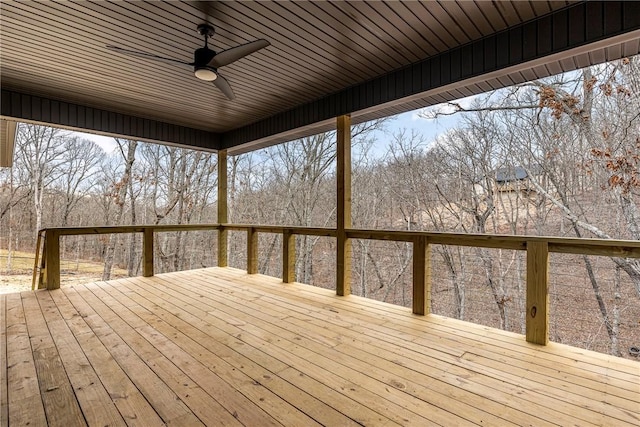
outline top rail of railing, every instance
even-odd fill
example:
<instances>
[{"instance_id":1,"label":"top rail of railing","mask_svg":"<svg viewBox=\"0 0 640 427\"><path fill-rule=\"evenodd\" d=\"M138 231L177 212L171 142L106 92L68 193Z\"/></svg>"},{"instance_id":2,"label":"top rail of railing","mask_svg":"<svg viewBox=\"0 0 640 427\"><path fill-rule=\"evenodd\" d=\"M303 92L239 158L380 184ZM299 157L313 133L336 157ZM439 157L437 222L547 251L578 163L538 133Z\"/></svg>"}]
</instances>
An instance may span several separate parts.
<instances>
[{"instance_id":1,"label":"top rail of railing","mask_svg":"<svg viewBox=\"0 0 640 427\"><path fill-rule=\"evenodd\" d=\"M361 239L412 242L419 236L426 237L430 244L436 244L516 250L526 250L527 242L546 242L549 246L549 252L633 258L640 258L640 241L588 238L572 238L544 236L482 234L369 229L346 229L347 238ZM123 233L141 233L145 231L160 232L217 230L223 229L238 231L247 231L251 229L260 233L282 233L286 231L294 235L304 235L336 237L337 233L336 228L242 224L182 224L180 225L136 225L128 226L68 227L46 228L40 232L49 233L54 232L60 236Z\"/></svg>"}]
</instances>

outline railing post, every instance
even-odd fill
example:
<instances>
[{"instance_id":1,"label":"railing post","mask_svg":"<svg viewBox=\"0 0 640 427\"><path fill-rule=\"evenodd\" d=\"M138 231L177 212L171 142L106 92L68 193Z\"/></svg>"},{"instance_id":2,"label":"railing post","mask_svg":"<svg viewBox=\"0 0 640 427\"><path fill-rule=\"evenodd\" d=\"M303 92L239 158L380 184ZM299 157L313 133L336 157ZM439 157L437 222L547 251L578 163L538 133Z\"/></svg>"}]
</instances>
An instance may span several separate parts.
<instances>
[{"instance_id":1,"label":"railing post","mask_svg":"<svg viewBox=\"0 0 640 427\"><path fill-rule=\"evenodd\" d=\"M42 232L44 235L42 246L42 254L40 258L40 273L37 279L37 289L46 289L47 285L46 284L46 254L47 250L46 237L46 232L43 230Z\"/></svg>"},{"instance_id":2,"label":"railing post","mask_svg":"<svg viewBox=\"0 0 640 427\"><path fill-rule=\"evenodd\" d=\"M548 344L549 334L549 311L548 274L548 261L549 255L547 242L533 241L527 241L527 282L526 299L527 303L526 324L526 340L532 343L544 345Z\"/></svg>"},{"instance_id":3,"label":"railing post","mask_svg":"<svg viewBox=\"0 0 640 427\"><path fill-rule=\"evenodd\" d=\"M258 273L258 233L254 227L250 227L247 231L247 274L254 274Z\"/></svg>"},{"instance_id":4,"label":"railing post","mask_svg":"<svg viewBox=\"0 0 640 427\"><path fill-rule=\"evenodd\" d=\"M218 189L217 193L218 200L217 205L218 223L221 224L218 234L218 267L228 267L228 231L221 225L227 223L228 219L227 198L227 150L220 150L218 153Z\"/></svg>"},{"instance_id":5,"label":"railing post","mask_svg":"<svg viewBox=\"0 0 640 427\"><path fill-rule=\"evenodd\" d=\"M32 290L36 290L36 285L38 282L38 278L39 276L38 271L40 266L38 265L40 260L39 258L40 254L40 248L42 239L42 235L43 231L39 229L37 236L36 249L34 259L34 266L32 276Z\"/></svg>"},{"instance_id":6,"label":"railing post","mask_svg":"<svg viewBox=\"0 0 640 427\"><path fill-rule=\"evenodd\" d=\"M337 229L336 294L342 296L351 294L351 263L352 251L351 242L346 233L346 229L351 227L351 126L350 115L342 115L337 118Z\"/></svg>"},{"instance_id":7,"label":"railing post","mask_svg":"<svg viewBox=\"0 0 640 427\"><path fill-rule=\"evenodd\" d=\"M431 303L431 249L426 236L416 236L413 243L413 314L424 315L430 313Z\"/></svg>"},{"instance_id":8,"label":"railing post","mask_svg":"<svg viewBox=\"0 0 640 427\"><path fill-rule=\"evenodd\" d=\"M154 274L154 232L153 228L145 227L143 233L143 277L152 277Z\"/></svg>"},{"instance_id":9,"label":"railing post","mask_svg":"<svg viewBox=\"0 0 640 427\"><path fill-rule=\"evenodd\" d=\"M283 246L282 259L283 265L282 269L283 281L285 283L291 283L295 282L295 236L291 230L287 230L285 229L283 233Z\"/></svg>"},{"instance_id":10,"label":"railing post","mask_svg":"<svg viewBox=\"0 0 640 427\"><path fill-rule=\"evenodd\" d=\"M49 290L58 289L60 288L60 250L59 245L60 235L58 230L47 230L45 235L46 251L44 255L46 268L45 275L46 288Z\"/></svg>"}]
</instances>

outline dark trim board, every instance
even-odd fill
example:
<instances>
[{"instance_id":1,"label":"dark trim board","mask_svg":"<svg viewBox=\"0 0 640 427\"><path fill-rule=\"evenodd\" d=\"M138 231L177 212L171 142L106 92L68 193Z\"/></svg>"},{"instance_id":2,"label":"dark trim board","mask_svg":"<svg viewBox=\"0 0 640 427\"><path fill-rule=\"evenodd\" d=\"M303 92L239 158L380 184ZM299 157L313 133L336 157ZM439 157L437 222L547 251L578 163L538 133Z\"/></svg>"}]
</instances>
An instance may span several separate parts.
<instances>
[{"instance_id":1,"label":"dark trim board","mask_svg":"<svg viewBox=\"0 0 640 427\"><path fill-rule=\"evenodd\" d=\"M45 98L2 88L1 95L1 117L20 121L37 123L84 132L95 133L111 136L179 146L213 152L218 150L220 137L215 133L168 123L90 107L68 102Z\"/></svg>"},{"instance_id":2,"label":"dark trim board","mask_svg":"<svg viewBox=\"0 0 640 427\"><path fill-rule=\"evenodd\" d=\"M559 11L416 63L408 67L390 72L384 75L273 116L259 122L222 134L221 148L230 149L240 145L263 139L268 140L292 129L312 127L315 123L342 115L369 109L373 110L363 116L368 120L386 115L378 112L391 109L394 114L426 106L404 101L411 96L435 91L439 88L454 84L465 87L464 81L503 69L520 65L551 55L569 51L640 29L640 2L610 1L595 1L573 5ZM358 114L354 114L354 123L358 122ZM485 90L471 90L477 94ZM259 146L271 145L266 141ZM376 106L384 106L374 110Z\"/></svg>"}]
</instances>

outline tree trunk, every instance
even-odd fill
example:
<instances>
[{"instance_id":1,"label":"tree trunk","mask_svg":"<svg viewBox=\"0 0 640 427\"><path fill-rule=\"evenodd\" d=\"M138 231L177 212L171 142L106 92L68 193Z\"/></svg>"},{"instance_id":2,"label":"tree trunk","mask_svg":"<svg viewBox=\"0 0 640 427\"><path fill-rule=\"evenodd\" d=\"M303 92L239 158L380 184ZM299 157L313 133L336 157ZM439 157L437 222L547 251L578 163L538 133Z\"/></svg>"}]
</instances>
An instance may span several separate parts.
<instances>
[{"instance_id":1,"label":"tree trunk","mask_svg":"<svg viewBox=\"0 0 640 427\"><path fill-rule=\"evenodd\" d=\"M137 146L137 141L126 140L127 149L126 154L120 141L118 141L119 148L125 162L125 168L120 181L114 184L116 192L115 196L117 208L116 212L115 225L120 225L122 220L128 190L128 186L135 157L135 153ZM114 262L115 249L118 241L118 234L111 234L107 246L104 260L105 262L102 276L102 280L109 280L111 276L111 272Z\"/></svg>"}]
</instances>

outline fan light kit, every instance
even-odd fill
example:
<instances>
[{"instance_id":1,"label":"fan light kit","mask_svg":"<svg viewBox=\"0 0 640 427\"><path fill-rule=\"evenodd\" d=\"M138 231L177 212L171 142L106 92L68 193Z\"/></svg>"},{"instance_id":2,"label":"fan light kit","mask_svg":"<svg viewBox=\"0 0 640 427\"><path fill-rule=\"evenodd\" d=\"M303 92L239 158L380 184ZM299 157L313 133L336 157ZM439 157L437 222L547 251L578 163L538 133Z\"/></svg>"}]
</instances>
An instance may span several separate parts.
<instances>
[{"instance_id":1,"label":"fan light kit","mask_svg":"<svg viewBox=\"0 0 640 427\"><path fill-rule=\"evenodd\" d=\"M262 39L257 40L222 51L217 53L208 47L208 39L212 37L215 33L214 27L207 23L198 25L197 30L204 38L204 47L195 50L193 62L187 62L177 59L159 56L151 53L141 52L127 49L107 44L106 48L119 53L172 63L177 63L182 65L193 66L195 77L201 80L212 82L228 99L233 100L235 96L227 80L219 73L218 69L223 66L230 64L242 58L270 45L269 41Z\"/></svg>"},{"instance_id":2,"label":"fan light kit","mask_svg":"<svg viewBox=\"0 0 640 427\"><path fill-rule=\"evenodd\" d=\"M213 81L218 77L215 70L216 69L205 67L201 68L196 68L194 73L197 78L201 80L208 81Z\"/></svg>"}]
</instances>

